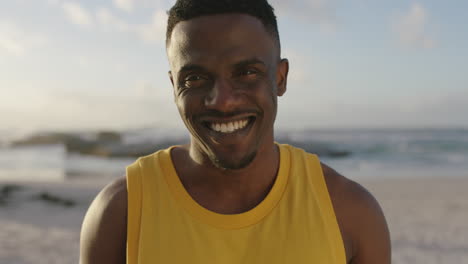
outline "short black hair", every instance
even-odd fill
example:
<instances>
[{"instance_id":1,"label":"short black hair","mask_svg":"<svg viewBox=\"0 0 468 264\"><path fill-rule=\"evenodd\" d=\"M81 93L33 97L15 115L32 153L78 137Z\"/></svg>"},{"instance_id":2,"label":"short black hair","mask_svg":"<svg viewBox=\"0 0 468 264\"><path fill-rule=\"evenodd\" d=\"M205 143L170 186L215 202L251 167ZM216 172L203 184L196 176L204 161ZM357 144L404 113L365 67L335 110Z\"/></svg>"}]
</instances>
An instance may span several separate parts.
<instances>
[{"instance_id":1,"label":"short black hair","mask_svg":"<svg viewBox=\"0 0 468 264\"><path fill-rule=\"evenodd\" d=\"M250 15L257 18L262 22L266 29L275 39L279 48L280 44L277 22L273 7L265 0L177 0L173 7L168 12L168 19L166 35L166 44L169 44L172 32L177 23L202 16L211 15L231 13L237 13Z\"/></svg>"}]
</instances>

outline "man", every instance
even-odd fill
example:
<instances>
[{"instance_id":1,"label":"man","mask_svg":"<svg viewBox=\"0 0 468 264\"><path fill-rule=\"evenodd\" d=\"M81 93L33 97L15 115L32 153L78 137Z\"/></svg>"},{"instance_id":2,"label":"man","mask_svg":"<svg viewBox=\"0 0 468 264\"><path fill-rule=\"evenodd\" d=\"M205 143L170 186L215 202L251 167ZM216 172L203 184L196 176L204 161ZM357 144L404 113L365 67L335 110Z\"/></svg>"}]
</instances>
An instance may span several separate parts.
<instances>
[{"instance_id":1,"label":"man","mask_svg":"<svg viewBox=\"0 0 468 264\"><path fill-rule=\"evenodd\" d=\"M316 156L291 146L276 144L274 140L274 124L277 108L277 98L285 93L289 67L288 60L280 58L280 44L275 15L266 0L178 0L169 13L166 48L170 64L169 77L173 85L175 102L191 137L188 145L173 147L142 158L127 168L127 177L117 181L104 188L92 204L85 218L82 229L80 264L100 263L352 263L356 264L390 263L390 246L388 229L382 212L377 202L364 188L321 163Z\"/></svg>"}]
</instances>

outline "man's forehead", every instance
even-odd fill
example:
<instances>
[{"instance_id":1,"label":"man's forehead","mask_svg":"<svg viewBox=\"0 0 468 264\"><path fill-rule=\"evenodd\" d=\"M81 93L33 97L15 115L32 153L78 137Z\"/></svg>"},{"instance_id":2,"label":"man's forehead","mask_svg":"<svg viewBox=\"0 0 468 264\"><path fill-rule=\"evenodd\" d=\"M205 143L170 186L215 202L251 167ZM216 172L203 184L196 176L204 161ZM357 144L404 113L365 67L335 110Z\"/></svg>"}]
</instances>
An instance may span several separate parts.
<instances>
[{"instance_id":1,"label":"man's forehead","mask_svg":"<svg viewBox=\"0 0 468 264\"><path fill-rule=\"evenodd\" d=\"M207 31L213 32L221 29L228 30L235 27L246 30L250 28L254 28L258 30L262 30L263 29L266 33L266 30L261 21L257 18L253 16L247 14L235 13L227 13L223 14L206 15L197 17L177 23L172 32L171 39L180 35L195 34Z\"/></svg>"},{"instance_id":2,"label":"man's forehead","mask_svg":"<svg viewBox=\"0 0 468 264\"><path fill-rule=\"evenodd\" d=\"M179 60L183 58L195 58L198 56L224 56L228 55L241 56L244 54L234 54L243 52L252 53L243 55L250 57L258 53L275 53L277 52L274 38L271 35L266 29L260 20L252 16L243 14L221 14L198 17L190 20L179 22L175 27L172 33L171 40L167 48L169 59L172 65L173 60Z\"/></svg>"}]
</instances>

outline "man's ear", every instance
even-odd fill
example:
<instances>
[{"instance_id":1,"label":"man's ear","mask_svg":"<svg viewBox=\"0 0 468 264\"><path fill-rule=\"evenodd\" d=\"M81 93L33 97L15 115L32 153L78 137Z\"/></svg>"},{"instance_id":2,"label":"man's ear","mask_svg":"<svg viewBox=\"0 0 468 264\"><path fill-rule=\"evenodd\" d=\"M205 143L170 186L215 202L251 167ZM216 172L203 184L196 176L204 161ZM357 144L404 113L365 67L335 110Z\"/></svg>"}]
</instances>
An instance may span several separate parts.
<instances>
[{"instance_id":1,"label":"man's ear","mask_svg":"<svg viewBox=\"0 0 468 264\"><path fill-rule=\"evenodd\" d=\"M176 100L176 87L174 85L174 80L172 74L172 72L170 71L168 71L168 76L170 80L173 87L172 92L173 90L173 97L175 103Z\"/></svg>"},{"instance_id":2,"label":"man's ear","mask_svg":"<svg viewBox=\"0 0 468 264\"><path fill-rule=\"evenodd\" d=\"M174 86L174 81L172 76L172 72L170 71L168 71L168 76L171 82L172 86Z\"/></svg>"},{"instance_id":3,"label":"man's ear","mask_svg":"<svg viewBox=\"0 0 468 264\"><path fill-rule=\"evenodd\" d=\"M286 92L287 86L287 80L289 69L289 61L286 59L280 59L282 60L278 63L277 70L276 78L277 86L277 96L281 96Z\"/></svg>"}]
</instances>

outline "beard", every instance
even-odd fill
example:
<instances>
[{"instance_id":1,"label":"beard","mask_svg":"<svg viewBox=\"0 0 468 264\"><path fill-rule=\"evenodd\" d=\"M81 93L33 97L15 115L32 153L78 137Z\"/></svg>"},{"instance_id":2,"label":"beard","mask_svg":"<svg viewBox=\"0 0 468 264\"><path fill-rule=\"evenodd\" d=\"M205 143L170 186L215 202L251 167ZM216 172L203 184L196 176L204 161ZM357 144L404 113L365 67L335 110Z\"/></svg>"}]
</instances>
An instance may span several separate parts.
<instances>
[{"instance_id":1,"label":"beard","mask_svg":"<svg viewBox=\"0 0 468 264\"><path fill-rule=\"evenodd\" d=\"M220 159L220 158L215 156L215 155L209 157L214 166L220 169L225 170L237 170L242 169L250 165L255 158L257 154L256 150L255 152L250 153L239 160L225 159Z\"/></svg>"}]
</instances>

